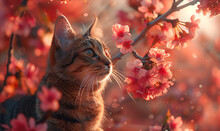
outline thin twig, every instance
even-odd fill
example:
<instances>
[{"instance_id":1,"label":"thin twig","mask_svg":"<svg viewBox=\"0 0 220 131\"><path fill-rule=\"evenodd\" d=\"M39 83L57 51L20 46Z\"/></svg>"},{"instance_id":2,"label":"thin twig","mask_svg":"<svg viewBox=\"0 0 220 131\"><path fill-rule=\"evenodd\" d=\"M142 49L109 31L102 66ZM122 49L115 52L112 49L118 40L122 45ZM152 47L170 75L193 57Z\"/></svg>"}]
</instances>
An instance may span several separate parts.
<instances>
[{"instance_id":1,"label":"thin twig","mask_svg":"<svg viewBox=\"0 0 220 131\"><path fill-rule=\"evenodd\" d=\"M11 64L11 59L13 47L13 42L16 35L17 34L12 33L10 39L9 48L8 53L8 57L6 67L6 73L3 83L2 87L0 87L0 95L1 93L2 92L4 87L6 84L8 76L10 76L9 68L10 62ZM28 0L23 0L21 3L20 7L26 7L27 5ZM23 11L22 11L19 16L20 17L22 17L23 13L25 12Z\"/></svg>"},{"instance_id":2,"label":"thin twig","mask_svg":"<svg viewBox=\"0 0 220 131\"><path fill-rule=\"evenodd\" d=\"M187 3L176 8L176 11L178 11L182 9L191 5L195 5L198 1L199 3L199 0L194 0L192 1Z\"/></svg>"},{"instance_id":3,"label":"thin twig","mask_svg":"<svg viewBox=\"0 0 220 131\"><path fill-rule=\"evenodd\" d=\"M149 58L147 54L146 53L145 57L143 57L139 56L137 52L134 50L133 49L132 53L134 56L135 57L140 60L143 62L141 63L146 63L146 60Z\"/></svg>"},{"instance_id":4,"label":"thin twig","mask_svg":"<svg viewBox=\"0 0 220 131\"><path fill-rule=\"evenodd\" d=\"M13 45L14 34L15 33L11 34L9 46L8 55L6 67L6 73L2 87L1 89L0 87L0 94L2 92L3 88L6 84L6 82L9 75L10 77L9 66L11 62L11 60Z\"/></svg>"},{"instance_id":5,"label":"thin twig","mask_svg":"<svg viewBox=\"0 0 220 131\"><path fill-rule=\"evenodd\" d=\"M188 3L181 6L177 7L183 0L178 0L176 3L175 0L173 2L173 3L172 7L165 13L154 20L148 23L147 25L137 37L135 38L133 43L130 44L133 46L140 40L141 40L148 30L153 26L158 23L162 21L164 21L165 18L171 14L176 11L178 11L188 6L196 4L199 0L196 0L189 2ZM123 54L119 52L120 53L117 53L114 57L113 55L112 60L113 64L114 64L125 54Z\"/></svg>"}]
</instances>

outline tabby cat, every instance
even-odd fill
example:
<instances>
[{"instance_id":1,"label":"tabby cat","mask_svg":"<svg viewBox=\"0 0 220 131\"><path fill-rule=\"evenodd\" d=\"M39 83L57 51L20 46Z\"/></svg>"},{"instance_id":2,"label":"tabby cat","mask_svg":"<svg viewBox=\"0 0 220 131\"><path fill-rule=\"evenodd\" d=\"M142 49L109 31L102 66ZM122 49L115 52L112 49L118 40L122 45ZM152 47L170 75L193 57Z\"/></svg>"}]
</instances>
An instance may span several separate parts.
<instances>
[{"instance_id":1,"label":"tabby cat","mask_svg":"<svg viewBox=\"0 0 220 131\"><path fill-rule=\"evenodd\" d=\"M93 37L93 28L97 20L96 19L84 35L77 35L72 28L69 22L65 16L61 15L57 20L55 26L54 34L49 54L47 71L41 82L40 87L45 84L48 88L55 87L62 93L62 97L60 101L60 107L58 111L53 113L47 120L48 128L49 131L101 131L101 124L104 117L104 107L103 100L101 93L112 70L112 65L106 45L102 42ZM42 118L44 114L40 109L40 103L36 94L32 96L17 96L5 102L3 105L6 109L4 114L1 114L2 123L9 124L9 120L17 116L18 113L22 113L29 117L33 117L38 120ZM37 90L40 91L41 87Z\"/></svg>"}]
</instances>

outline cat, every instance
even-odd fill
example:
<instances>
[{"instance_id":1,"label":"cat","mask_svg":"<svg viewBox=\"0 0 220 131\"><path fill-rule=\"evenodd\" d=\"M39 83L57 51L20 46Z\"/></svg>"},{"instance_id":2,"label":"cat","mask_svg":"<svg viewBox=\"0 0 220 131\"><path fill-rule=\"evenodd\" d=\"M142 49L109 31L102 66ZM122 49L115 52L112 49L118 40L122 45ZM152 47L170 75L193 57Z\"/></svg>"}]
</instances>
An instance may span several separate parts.
<instances>
[{"instance_id":1,"label":"cat","mask_svg":"<svg viewBox=\"0 0 220 131\"><path fill-rule=\"evenodd\" d=\"M60 15L55 24L54 34L48 58L48 63L47 70L40 84L38 91L41 91L41 86L45 84L48 88L55 87L62 93L62 97L59 102L60 106L59 110L51 114L51 116L47 119L48 131L102 131L102 122L104 118L104 102L101 94L106 84L107 79L109 78L112 72L112 64L108 49L105 43L95 38L94 33L94 27L98 19L96 19L86 33L83 35L75 33L66 17L64 15ZM37 120L41 119L45 115L40 108L40 102L36 94L32 96L18 96L15 98L7 101L3 104L8 112L3 115L3 123L9 124L9 119L16 117L17 113L22 113L29 117L33 117Z\"/></svg>"}]
</instances>

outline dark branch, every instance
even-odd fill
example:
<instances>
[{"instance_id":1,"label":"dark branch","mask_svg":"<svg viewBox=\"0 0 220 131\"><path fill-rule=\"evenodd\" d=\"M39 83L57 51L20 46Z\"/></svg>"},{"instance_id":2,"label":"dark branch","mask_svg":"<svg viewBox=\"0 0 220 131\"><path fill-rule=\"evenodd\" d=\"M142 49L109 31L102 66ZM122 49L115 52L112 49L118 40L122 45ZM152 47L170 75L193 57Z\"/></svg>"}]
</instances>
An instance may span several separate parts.
<instances>
[{"instance_id":1,"label":"dark branch","mask_svg":"<svg viewBox=\"0 0 220 131\"><path fill-rule=\"evenodd\" d=\"M141 40L149 29L156 24L162 21L164 21L165 18L166 20L166 17L173 13L173 12L178 11L190 5L192 5L196 4L199 0L195 0L181 6L177 7L182 1L183 3L183 0L178 0L176 3L175 0L173 2L173 3L172 7L165 13L162 15L158 17L154 20L148 23L147 25L137 37L135 38L133 43L130 44L134 46L139 40ZM114 64L125 54L123 54L119 52L120 53L117 53L114 57L113 55L112 60L113 64Z\"/></svg>"},{"instance_id":2,"label":"dark branch","mask_svg":"<svg viewBox=\"0 0 220 131\"><path fill-rule=\"evenodd\" d=\"M9 46L9 48L7 56L8 56L7 60L6 69L6 73L2 87L1 89L0 87L0 94L2 92L3 88L6 84L6 82L9 75L10 77L9 66L11 62L11 58L12 54L13 44L14 34L11 34Z\"/></svg>"}]
</instances>

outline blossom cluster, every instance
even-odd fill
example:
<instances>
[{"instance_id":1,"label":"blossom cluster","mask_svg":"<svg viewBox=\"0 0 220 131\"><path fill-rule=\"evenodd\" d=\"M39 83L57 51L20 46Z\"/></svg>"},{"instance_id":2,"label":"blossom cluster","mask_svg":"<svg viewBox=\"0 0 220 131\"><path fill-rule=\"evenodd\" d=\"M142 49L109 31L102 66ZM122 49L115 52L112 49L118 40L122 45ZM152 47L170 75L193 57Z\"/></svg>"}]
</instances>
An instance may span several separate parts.
<instances>
[{"instance_id":1,"label":"blossom cluster","mask_svg":"<svg viewBox=\"0 0 220 131\"><path fill-rule=\"evenodd\" d=\"M9 66L9 71L11 75L7 78L6 84L3 90L0 95L0 103L5 101L7 99L17 94L34 94L38 87L39 82L39 78L38 75L39 69L34 65L30 63L27 64L25 68L24 66L24 62L22 59L18 60L13 57L11 59L11 63Z\"/></svg>"},{"instance_id":2,"label":"blossom cluster","mask_svg":"<svg viewBox=\"0 0 220 131\"><path fill-rule=\"evenodd\" d=\"M18 16L16 17L12 16L8 18L8 22L5 22L4 26L2 27L6 28L3 30L5 30L5 34L8 36L12 34L13 32L18 35L27 37L29 35L32 28L35 27L36 23L36 22L35 18L30 14L31 13L25 12L22 17Z\"/></svg>"},{"instance_id":3,"label":"blossom cluster","mask_svg":"<svg viewBox=\"0 0 220 131\"><path fill-rule=\"evenodd\" d=\"M57 111L59 108L59 102L58 102L61 98L62 94L54 87L53 87L49 89L45 86L42 86L42 93L40 90L37 94L38 97L40 101L40 109L45 112ZM0 125L7 130L4 131L40 131L46 131L47 129L47 124L45 123L36 124L35 119L31 117L27 122L27 118L24 116L25 115L20 113L20 114L17 115L17 118L12 119L10 122L11 128L7 125L3 124L4 125ZM16 81L15 79L14 77L14 81ZM9 90L6 88L5 86L6 90Z\"/></svg>"},{"instance_id":4,"label":"blossom cluster","mask_svg":"<svg viewBox=\"0 0 220 131\"><path fill-rule=\"evenodd\" d=\"M164 7L163 3L159 0L142 0L141 4L142 5L138 7L138 10L143 13L144 13L144 17L146 18L150 17L151 18L156 18L161 11L162 11Z\"/></svg>"},{"instance_id":5,"label":"blossom cluster","mask_svg":"<svg viewBox=\"0 0 220 131\"><path fill-rule=\"evenodd\" d=\"M201 3L198 5L198 9L197 11L198 13L203 12L204 16L205 15L209 12L210 12L210 16L214 16L220 14L220 1L218 0L200 0L199 2Z\"/></svg>"},{"instance_id":6,"label":"blossom cluster","mask_svg":"<svg viewBox=\"0 0 220 131\"><path fill-rule=\"evenodd\" d=\"M190 20L192 21L190 22L181 22L178 20L171 22L172 24L175 28L175 36L173 40L171 41L173 42L168 42L167 44L167 48L173 49L174 47L178 47L178 48L182 47L186 47L188 42L190 42L196 35L196 30L200 28L199 27L198 25L200 21L199 19L195 19L195 15L191 16Z\"/></svg>"},{"instance_id":7,"label":"blossom cluster","mask_svg":"<svg viewBox=\"0 0 220 131\"><path fill-rule=\"evenodd\" d=\"M128 72L127 77L125 81L127 83L126 87L128 92L131 92L135 98L142 98L146 100L154 99L154 98L163 94L167 92L169 87L174 83L168 80L172 78L172 72L170 71L171 63L169 62L164 62L164 58L165 58L171 55L170 54L165 52L166 51L162 49L158 49L157 47L155 48L151 48L149 52L149 57L152 59L150 60L153 64L146 63L145 65L138 59L137 59L133 62L128 62L127 64Z\"/></svg>"},{"instance_id":8,"label":"blossom cluster","mask_svg":"<svg viewBox=\"0 0 220 131\"><path fill-rule=\"evenodd\" d=\"M120 47L120 52L123 54L125 54L129 52L132 52L133 50L133 48L131 44L133 42L131 38L131 34L129 32L129 27L127 25L123 26L119 24L116 24L112 26L113 35L113 39L116 43L116 45L119 49Z\"/></svg>"},{"instance_id":9,"label":"blossom cluster","mask_svg":"<svg viewBox=\"0 0 220 131\"><path fill-rule=\"evenodd\" d=\"M146 43L149 45L154 45L157 43L164 44L169 49L174 49L174 47L177 47L178 49L182 47L186 47L188 42L189 43L196 35L196 30L200 28L199 27L198 25L200 21L199 19L195 19L195 15L192 15L190 19L192 21L188 22L184 22L177 19L170 19L174 16L170 15L169 19L165 19L157 24L150 28L146 35ZM165 2L162 1L164 0L142 0L139 5L138 8L137 8L139 12L134 13L130 12L128 13L123 11L119 11L119 23L122 24L126 24L134 28L138 30L136 31L140 31L147 26L148 26L148 23L157 18L158 14L160 14L165 8ZM138 5L136 2L135 6L137 6Z\"/></svg>"},{"instance_id":10,"label":"blossom cluster","mask_svg":"<svg viewBox=\"0 0 220 131\"><path fill-rule=\"evenodd\" d=\"M168 112L165 119L165 123L162 124L164 124L163 126L161 125L150 126L149 129L149 131L159 131L163 130L176 131L182 131L181 125L182 127L183 122L181 117L176 117L176 118L172 115L169 113L169 110ZM194 131L191 129L185 128L184 131Z\"/></svg>"},{"instance_id":11,"label":"blossom cluster","mask_svg":"<svg viewBox=\"0 0 220 131\"><path fill-rule=\"evenodd\" d=\"M37 94L39 99L40 99L41 103L40 106L41 110L45 112L50 111L57 111L59 108L59 104L58 100L60 100L62 95L55 87L53 87L49 89L45 86L42 86L42 92L38 92Z\"/></svg>"}]
</instances>

